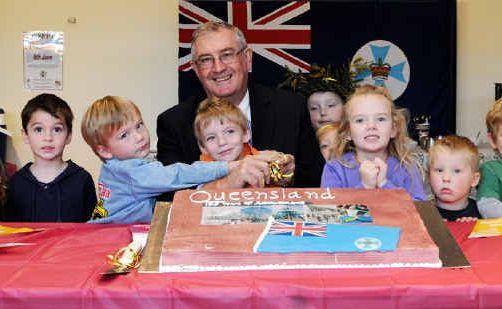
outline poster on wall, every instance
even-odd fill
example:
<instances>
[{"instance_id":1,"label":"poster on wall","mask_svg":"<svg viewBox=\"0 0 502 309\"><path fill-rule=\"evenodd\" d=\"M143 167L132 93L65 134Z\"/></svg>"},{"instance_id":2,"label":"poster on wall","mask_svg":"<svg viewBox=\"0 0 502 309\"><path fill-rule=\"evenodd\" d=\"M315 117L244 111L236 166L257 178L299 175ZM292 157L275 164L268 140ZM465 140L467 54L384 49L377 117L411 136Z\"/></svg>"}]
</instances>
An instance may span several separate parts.
<instances>
[{"instance_id":1,"label":"poster on wall","mask_svg":"<svg viewBox=\"0 0 502 309\"><path fill-rule=\"evenodd\" d=\"M55 31L32 31L23 33L24 69L24 88L31 90L63 90L63 62L64 40L63 32Z\"/></svg>"}]
</instances>

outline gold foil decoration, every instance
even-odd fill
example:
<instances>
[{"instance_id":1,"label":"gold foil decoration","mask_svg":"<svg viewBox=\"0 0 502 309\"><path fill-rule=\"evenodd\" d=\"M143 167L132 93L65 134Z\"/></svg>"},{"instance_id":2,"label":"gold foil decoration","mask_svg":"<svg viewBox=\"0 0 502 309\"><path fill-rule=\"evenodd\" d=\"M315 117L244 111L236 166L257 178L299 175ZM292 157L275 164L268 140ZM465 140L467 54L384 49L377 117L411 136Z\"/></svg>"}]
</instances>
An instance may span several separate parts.
<instances>
[{"instance_id":1,"label":"gold foil decoration","mask_svg":"<svg viewBox=\"0 0 502 309\"><path fill-rule=\"evenodd\" d=\"M269 163L270 181L270 186L277 186L284 187L288 186L291 182L295 173L292 171L288 173L285 169L290 161L287 155L281 154L280 158L273 161Z\"/></svg>"},{"instance_id":2,"label":"gold foil decoration","mask_svg":"<svg viewBox=\"0 0 502 309\"><path fill-rule=\"evenodd\" d=\"M0 225L0 236L7 235L16 234L21 233L19 234L32 233L41 231L45 230L43 228L39 228L17 227L12 227L8 226Z\"/></svg>"},{"instance_id":3,"label":"gold foil decoration","mask_svg":"<svg viewBox=\"0 0 502 309\"><path fill-rule=\"evenodd\" d=\"M141 259L141 255L144 247L141 243L137 241L133 241L127 246L118 250L114 255L108 255L109 263L113 267L107 271L103 274L118 274L129 273L131 270L139 267Z\"/></svg>"}]
</instances>

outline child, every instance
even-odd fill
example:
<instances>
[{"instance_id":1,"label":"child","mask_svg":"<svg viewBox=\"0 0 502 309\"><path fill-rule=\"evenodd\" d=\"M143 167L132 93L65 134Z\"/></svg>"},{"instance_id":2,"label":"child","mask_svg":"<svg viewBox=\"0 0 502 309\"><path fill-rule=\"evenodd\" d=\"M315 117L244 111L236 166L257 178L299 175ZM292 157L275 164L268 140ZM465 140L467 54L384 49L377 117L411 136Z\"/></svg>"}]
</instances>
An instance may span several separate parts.
<instances>
[{"instance_id":1,"label":"child","mask_svg":"<svg viewBox=\"0 0 502 309\"><path fill-rule=\"evenodd\" d=\"M406 123L403 113L396 108L386 88L367 85L357 88L345 106L345 112L342 118L333 154L336 159L326 163L321 180L321 187L358 188L366 188L370 189L379 188L404 188L414 200L425 200L425 194L419 170L410 161L410 155L406 145Z\"/></svg>"},{"instance_id":2,"label":"child","mask_svg":"<svg viewBox=\"0 0 502 309\"><path fill-rule=\"evenodd\" d=\"M259 153L249 144L250 138L250 133L247 127L248 123L246 118L239 108L233 104L223 99L213 98L202 101L197 111L197 115L194 121L194 132L201 152L200 161L232 161L241 159L247 155L254 155Z\"/></svg>"},{"instance_id":3,"label":"child","mask_svg":"<svg viewBox=\"0 0 502 309\"><path fill-rule=\"evenodd\" d=\"M341 119L343 110L343 104L344 102L340 95L338 95L335 91L331 90L332 91L317 91L311 94L308 98L307 104L310 116L312 127L313 125L314 130L318 130L322 126L326 124L334 123L338 123Z\"/></svg>"},{"instance_id":4,"label":"child","mask_svg":"<svg viewBox=\"0 0 502 309\"><path fill-rule=\"evenodd\" d=\"M502 217L502 160L499 159L486 162L481 165L481 180L477 190L477 202L478 208L483 218L493 218ZM502 99L498 99L494 104L487 114L486 117L486 124L488 132L488 140L492 148L499 153L502 153Z\"/></svg>"},{"instance_id":5,"label":"child","mask_svg":"<svg viewBox=\"0 0 502 309\"><path fill-rule=\"evenodd\" d=\"M478 184L480 178L479 167L479 153L477 147L466 137L451 135L438 140L429 150L429 180L436 199L436 205L442 217L449 221L466 221L478 218L481 218L475 200L469 198L470 190Z\"/></svg>"},{"instance_id":6,"label":"child","mask_svg":"<svg viewBox=\"0 0 502 309\"><path fill-rule=\"evenodd\" d=\"M71 142L73 114L69 106L65 101L53 94L41 94L32 99L26 104L21 113L22 123L22 134L25 143L30 145L35 162L27 164L10 178L6 216L9 221L29 221L38 222L45 221L68 222L83 222L88 220L96 203L96 196L94 183L90 174L70 160L66 161L62 159L64 148Z\"/></svg>"},{"instance_id":7,"label":"child","mask_svg":"<svg viewBox=\"0 0 502 309\"><path fill-rule=\"evenodd\" d=\"M321 126L316 132L316 136L318 140L321 153L326 161L330 161L332 151L338 136L339 123L331 123Z\"/></svg>"},{"instance_id":8,"label":"child","mask_svg":"<svg viewBox=\"0 0 502 309\"><path fill-rule=\"evenodd\" d=\"M201 152L200 161L231 161L240 160L249 155L258 155L260 152L250 145L250 133L247 119L242 112L239 107L224 99L216 98L208 98L201 102L197 111L196 117L194 121L194 132ZM274 151L262 151L261 153L266 153L276 158L280 164L281 170L281 175L293 175L294 167L294 159L291 155L287 155ZM273 185L287 185L290 179L284 179L279 183L273 183Z\"/></svg>"},{"instance_id":9,"label":"child","mask_svg":"<svg viewBox=\"0 0 502 309\"><path fill-rule=\"evenodd\" d=\"M150 140L149 133L143 122L141 114L136 105L130 101L119 97L107 96L94 102L86 112L83 118L81 128L83 137L97 155L104 161L99 178L98 188L99 201L93 213L91 223L119 223L150 222L156 196L166 192L194 186L226 176L228 172L238 170L244 176L260 174L258 178L267 173L268 169L268 162L258 162L255 169L251 171L246 170L246 165L239 161L235 162L197 162L191 165L180 163L164 166L160 162L146 160L150 150ZM250 181L248 177L245 181Z\"/></svg>"},{"instance_id":10,"label":"child","mask_svg":"<svg viewBox=\"0 0 502 309\"><path fill-rule=\"evenodd\" d=\"M359 59L357 64L345 66L335 69L330 65L322 66L314 64L311 70L308 74L290 71L286 72L286 80L279 84L278 88L287 88L304 96L307 100L307 106L309 113L312 127L315 131L325 124L336 123L340 122L342 117L343 107L345 100L354 90L354 84L351 77L351 71L346 68L355 68L359 73Z\"/></svg>"}]
</instances>

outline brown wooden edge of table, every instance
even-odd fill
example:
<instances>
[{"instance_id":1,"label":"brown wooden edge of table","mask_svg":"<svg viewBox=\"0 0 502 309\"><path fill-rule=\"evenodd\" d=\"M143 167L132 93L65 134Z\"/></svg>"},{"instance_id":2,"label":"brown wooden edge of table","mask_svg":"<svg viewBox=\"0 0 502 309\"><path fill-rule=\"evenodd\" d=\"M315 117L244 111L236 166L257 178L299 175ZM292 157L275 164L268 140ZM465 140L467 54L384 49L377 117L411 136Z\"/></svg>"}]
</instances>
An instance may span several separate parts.
<instances>
[{"instance_id":1,"label":"brown wooden edge of table","mask_svg":"<svg viewBox=\"0 0 502 309\"><path fill-rule=\"evenodd\" d=\"M415 206L428 230L431 237L439 248L439 255L444 267L469 267L470 265L460 248L444 223L439 213L431 200L422 202L416 201ZM150 231L148 237L146 246L139 271L142 272L158 272L163 241L167 226L168 217L171 205L171 203L165 202L157 202L155 208L151 223Z\"/></svg>"}]
</instances>

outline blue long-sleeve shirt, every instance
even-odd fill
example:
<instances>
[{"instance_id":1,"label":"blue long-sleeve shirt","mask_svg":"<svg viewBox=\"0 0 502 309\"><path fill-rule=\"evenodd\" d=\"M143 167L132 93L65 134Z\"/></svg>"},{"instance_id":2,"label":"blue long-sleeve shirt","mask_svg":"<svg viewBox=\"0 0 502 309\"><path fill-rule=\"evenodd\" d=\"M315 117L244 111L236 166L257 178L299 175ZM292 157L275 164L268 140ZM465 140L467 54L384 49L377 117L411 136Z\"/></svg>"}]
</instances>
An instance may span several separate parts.
<instances>
[{"instance_id":1,"label":"blue long-sleeve shirt","mask_svg":"<svg viewBox=\"0 0 502 309\"><path fill-rule=\"evenodd\" d=\"M191 165L179 163L163 166L159 161L150 161L143 159L134 159L122 160L112 159L106 161L101 168L98 185L98 205L94 211L93 218L88 222L95 223L127 223L150 222L155 202L155 197L165 192L191 187L218 179L228 174L228 162L196 162Z\"/></svg>"},{"instance_id":2,"label":"blue long-sleeve shirt","mask_svg":"<svg viewBox=\"0 0 502 309\"><path fill-rule=\"evenodd\" d=\"M322 173L321 183L321 187L338 188L364 188L361 181L359 169L360 169L360 163L356 161L354 152L350 152L343 155L341 160L332 160L327 162ZM388 166L387 173L387 181L382 188L385 189L394 189L401 188L406 190L411 196L413 200L426 200L426 196L421 176L419 171L414 165L407 168L401 165L395 157L389 156L386 162Z\"/></svg>"}]
</instances>

